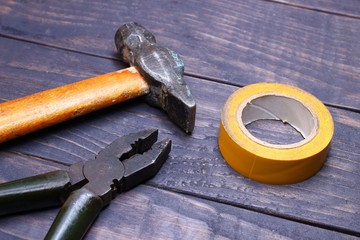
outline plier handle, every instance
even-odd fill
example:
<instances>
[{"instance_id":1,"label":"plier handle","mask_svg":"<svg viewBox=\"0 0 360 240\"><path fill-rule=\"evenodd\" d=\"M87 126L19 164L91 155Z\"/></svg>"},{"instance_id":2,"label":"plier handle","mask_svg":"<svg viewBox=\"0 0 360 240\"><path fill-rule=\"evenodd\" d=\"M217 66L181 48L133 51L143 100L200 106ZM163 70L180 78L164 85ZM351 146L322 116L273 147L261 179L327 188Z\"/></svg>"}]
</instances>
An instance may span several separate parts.
<instances>
[{"instance_id":1,"label":"plier handle","mask_svg":"<svg viewBox=\"0 0 360 240\"><path fill-rule=\"evenodd\" d=\"M71 165L69 171L61 170L55 171L31 177L0 184L0 215L42 208L63 205L59 212L45 238L46 239L81 239L85 234L103 207L108 205L117 193L128 190L154 176L167 158L171 148L171 140L166 139L157 143L158 130L150 129L126 135L116 140L99 152L95 159L84 162L79 162Z\"/></svg>"}]
</instances>

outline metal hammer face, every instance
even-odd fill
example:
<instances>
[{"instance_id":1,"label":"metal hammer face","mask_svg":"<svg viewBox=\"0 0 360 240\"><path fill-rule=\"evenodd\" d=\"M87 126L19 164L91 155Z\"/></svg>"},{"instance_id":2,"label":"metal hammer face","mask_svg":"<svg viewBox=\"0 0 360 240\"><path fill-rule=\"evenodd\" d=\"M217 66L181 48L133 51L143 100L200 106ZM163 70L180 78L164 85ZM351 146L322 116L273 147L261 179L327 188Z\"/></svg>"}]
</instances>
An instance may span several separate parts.
<instances>
[{"instance_id":1,"label":"metal hammer face","mask_svg":"<svg viewBox=\"0 0 360 240\"><path fill-rule=\"evenodd\" d=\"M189 88L183 80L184 67L184 63L177 53L167 48L157 45L154 35L142 26L136 23L129 23L120 27L116 33L115 38L115 43L123 61L128 63L136 68L148 83L149 87L150 93L145 96L146 101L151 105L161 108L167 112L170 118L186 132L190 134L193 130L195 123L196 105Z\"/></svg>"},{"instance_id":2,"label":"metal hammer face","mask_svg":"<svg viewBox=\"0 0 360 240\"><path fill-rule=\"evenodd\" d=\"M191 133L194 128L196 105L188 87L183 80L184 64L177 53L167 48L158 46L153 35L143 27L135 23L129 23L120 27L115 36L115 42L123 60L129 63L132 67L118 71L108 73L27 96L0 104L0 143L56 124L139 96L144 96L149 104L162 108L168 113L169 117L187 133Z\"/></svg>"}]
</instances>

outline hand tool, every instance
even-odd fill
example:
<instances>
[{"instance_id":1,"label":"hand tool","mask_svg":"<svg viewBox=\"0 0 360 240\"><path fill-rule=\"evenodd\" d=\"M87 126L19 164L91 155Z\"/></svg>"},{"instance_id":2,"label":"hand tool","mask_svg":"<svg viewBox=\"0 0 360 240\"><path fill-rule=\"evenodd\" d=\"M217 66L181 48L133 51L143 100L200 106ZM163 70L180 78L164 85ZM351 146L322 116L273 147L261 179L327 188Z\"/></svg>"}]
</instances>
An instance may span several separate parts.
<instances>
[{"instance_id":1,"label":"hand tool","mask_svg":"<svg viewBox=\"0 0 360 240\"><path fill-rule=\"evenodd\" d=\"M195 119L196 105L189 88L183 80L184 64L179 55L170 49L157 45L154 36L147 29L136 23L128 23L120 27L115 34L115 44L123 60L131 65L131 67L49 90L0 104L0 143L14 138L85 114L130 99L141 96L145 96L145 100L150 104L165 110L171 119L187 133L191 133L194 127Z\"/></svg>"},{"instance_id":2,"label":"hand tool","mask_svg":"<svg viewBox=\"0 0 360 240\"><path fill-rule=\"evenodd\" d=\"M122 192L132 188L155 175L166 159L171 149L171 140L166 139L157 143L158 131L150 129L126 135L116 140L98 153L95 159L71 165L69 171L60 170L14 181L0 184L0 215L52 206L63 205L52 225L45 239L81 239L87 231L102 208L108 205L115 196L116 192Z\"/></svg>"}]
</instances>

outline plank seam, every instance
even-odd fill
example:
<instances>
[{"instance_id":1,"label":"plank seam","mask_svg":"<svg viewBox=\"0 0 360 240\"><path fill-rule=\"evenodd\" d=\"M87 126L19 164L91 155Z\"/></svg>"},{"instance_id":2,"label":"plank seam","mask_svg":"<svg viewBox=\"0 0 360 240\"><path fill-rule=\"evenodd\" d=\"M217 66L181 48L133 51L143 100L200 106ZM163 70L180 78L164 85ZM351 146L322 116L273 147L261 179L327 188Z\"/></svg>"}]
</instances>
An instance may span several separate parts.
<instances>
[{"instance_id":1,"label":"plank seam","mask_svg":"<svg viewBox=\"0 0 360 240\"><path fill-rule=\"evenodd\" d=\"M247 86L245 85L244 85L232 83L227 82L223 80L209 77L200 75L194 73L188 72L186 72L185 75L190 77L197 78L201 80L223 84L230 86L241 88ZM358 109L351 107L338 104L335 104L322 101L326 106L330 107L344 110L357 113L360 113L360 109Z\"/></svg>"},{"instance_id":2,"label":"plank seam","mask_svg":"<svg viewBox=\"0 0 360 240\"><path fill-rule=\"evenodd\" d=\"M284 1L274 0L263 0L261 1L276 3L274 4L279 4L284 5L290 7L297 8L305 10L313 11L337 16L350 18L355 19L360 19L360 16L349 14L333 11L328 10L319 8L313 8L298 4L290 3Z\"/></svg>"},{"instance_id":3,"label":"plank seam","mask_svg":"<svg viewBox=\"0 0 360 240\"><path fill-rule=\"evenodd\" d=\"M47 47L57 49L64 51L71 52L88 56L111 60L118 61L120 62L119 58L103 55L85 52L72 49L49 44L39 41L35 41L15 36L9 35L5 35L0 33L0 37L29 43ZM226 81L216 78L214 78L190 72L184 71L184 75L189 77L198 78L198 79L208 81L222 84L235 87L244 87L244 85L226 82ZM360 109L357 109L352 107L334 104L326 102L323 102L326 106L340 109L352 112L359 113L360 113ZM267 1L268 0L263 0L263 1Z\"/></svg>"},{"instance_id":4,"label":"plank seam","mask_svg":"<svg viewBox=\"0 0 360 240\"><path fill-rule=\"evenodd\" d=\"M240 203L236 203L217 198L199 194L194 193L182 190L164 186L158 185L154 183L149 183L149 182L144 185L171 192L182 194L188 196L197 198L230 206L266 215L295 222L306 225L318 228L337 232L353 236L360 237L360 232L345 228L341 227L333 226L331 225L299 218L299 219L292 216L285 214L277 213L271 210L266 210L258 207L248 206Z\"/></svg>"},{"instance_id":5,"label":"plank seam","mask_svg":"<svg viewBox=\"0 0 360 240\"><path fill-rule=\"evenodd\" d=\"M41 41L36 41L20 37L11 35L4 34L0 33L0 37L29 43L47 47L61 50L65 51L70 52L81 54L88 56L97 57L105 59L114 60L119 61L119 58L109 56L85 52L69 48L67 48L51 44L46 43Z\"/></svg>"},{"instance_id":6,"label":"plank seam","mask_svg":"<svg viewBox=\"0 0 360 240\"><path fill-rule=\"evenodd\" d=\"M275 211L270 210L266 210L258 207L248 206L240 203L236 203L229 201L208 196L194 193L187 191L182 190L164 186L158 185L154 183L148 183L150 182L144 184L144 185L155 188L170 192L183 194L184 195L197 198L230 206L266 215L299 223L319 228L349 235L353 236L360 237L360 232L349 229L334 226L326 224L299 218L299 219L289 215L276 213ZM47 158L40 157L35 155L23 153L16 151L7 151L20 156L33 158L34 160L49 162L69 167L70 164L65 163L55 160Z\"/></svg>"},{"instance_id":7,"label":"plank seam","mask_svg":"<svg viewBox=\"0 0 360 240\"><path fill-rule=\"evenodd\" d=\"M45 162L49 162L65 166L70 167L71 164L68 164L57 160L41 157L32 154L22 153L17 151L9 150L8 151L8 152L24 157L32 158L39 161Z\"/></svg>"}]
</instances>

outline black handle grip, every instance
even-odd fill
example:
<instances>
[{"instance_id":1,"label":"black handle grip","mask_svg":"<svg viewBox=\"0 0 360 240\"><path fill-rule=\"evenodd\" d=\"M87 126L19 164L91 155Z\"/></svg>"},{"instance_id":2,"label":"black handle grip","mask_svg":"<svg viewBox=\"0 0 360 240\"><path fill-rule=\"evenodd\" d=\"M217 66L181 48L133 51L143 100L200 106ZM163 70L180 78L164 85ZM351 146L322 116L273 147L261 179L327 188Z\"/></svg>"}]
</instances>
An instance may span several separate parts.
<instances>
[{"instance_id":1,"label":"black handle grip","mask_svg":"<svg viewBox=\"0 0 360 240\"><path fill-rule=\"evenodd\" d=\"M58 214L45 238L46 240L53 239L82 239L97 216L100 212L103 206L103 202L101 198L97 195L87 189L84 187L71 193Z\"/></svg>"},{"instance_id":2,"label":"black handle grip","mask_svg":"<svg viewBox=\"0 0 360 240\"><path fill-rule=\"evenodd\" d=\"M52 172L31 177L0 184L0 215L36 209L53 206L57 206L62 204L67 196L65 188L71 184L68 172L61 170Z\"/></svg>"}]
</instances>

